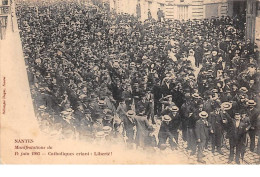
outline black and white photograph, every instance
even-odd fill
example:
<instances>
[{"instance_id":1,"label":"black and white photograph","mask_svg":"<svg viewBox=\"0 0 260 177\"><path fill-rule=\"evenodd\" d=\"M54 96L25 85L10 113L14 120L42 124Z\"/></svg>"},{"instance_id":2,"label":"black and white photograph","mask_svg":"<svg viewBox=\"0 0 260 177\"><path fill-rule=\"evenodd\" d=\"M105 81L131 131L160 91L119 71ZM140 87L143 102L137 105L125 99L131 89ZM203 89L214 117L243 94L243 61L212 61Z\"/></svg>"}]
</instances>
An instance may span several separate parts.
<instances>
[{"instance_id":1,"label":"black and white photograph","mask_svg":"<svg viewBox=\"0 0 260 177\"><path fill-rule=\"evenodd\" d=\"M69 155L76 160L71 163L77 163L78 156L89 156L86 158L80 157L79 163L140 164L196 164L255 165L260 163L260 62L259 58L260 36L260 0L255 0L0 0L0 7L1 111L1 147L3 151L0 156L4 163L32 163L67 163ZM54 142L39 143L37 135L45 136ZM108 150L98 151L88 150L90 146ZM71 142L68 148L61 142ZM34 162L29 159L39 157ZM62 149L58 148L60 141ZM60 157L61 161L55 162ZM34 126L38 128L28 128Z\"/></svg>"}]
</instances>

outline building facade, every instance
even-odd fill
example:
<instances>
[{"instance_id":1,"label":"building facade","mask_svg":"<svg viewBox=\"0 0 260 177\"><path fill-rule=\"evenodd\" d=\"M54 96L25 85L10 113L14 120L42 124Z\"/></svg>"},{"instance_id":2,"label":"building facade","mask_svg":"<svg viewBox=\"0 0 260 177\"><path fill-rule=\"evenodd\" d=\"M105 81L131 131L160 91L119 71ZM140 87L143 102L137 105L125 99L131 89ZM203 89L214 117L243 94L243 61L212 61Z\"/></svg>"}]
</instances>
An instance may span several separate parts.
<instances>
[{"instance_id":1,"label":"building facade","mask_svg":"<svg viewBox=\"0 0 260 177\"><path fill-rule=\"evenodd\" d=\"M136 15L138 7L139 6L141 10L141 20L144 20L148 18L148 10L150 9L152 17L155 19L157 18L157 12L159 7L163 11L166 19L176 19L180 20L197 19L209 18L229 15L230 16L238 14L244 13L247 5L247 0L109 0L110 4L110 8L114 10L118 13L127 13L131 14Z\"/></svg>"}]
</instances>

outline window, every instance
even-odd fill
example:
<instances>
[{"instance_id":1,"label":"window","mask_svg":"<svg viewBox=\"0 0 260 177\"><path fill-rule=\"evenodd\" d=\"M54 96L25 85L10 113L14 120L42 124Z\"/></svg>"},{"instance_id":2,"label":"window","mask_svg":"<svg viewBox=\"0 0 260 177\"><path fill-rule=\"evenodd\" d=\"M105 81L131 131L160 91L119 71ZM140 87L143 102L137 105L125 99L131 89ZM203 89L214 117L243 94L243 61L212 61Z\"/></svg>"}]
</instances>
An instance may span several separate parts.
<instances>
[{"instance_id":1,"label":"window","mask_svg":"<svg viewBox=\"0 0 260 177\"><path fill-rule=\"evenodd\" d=\"M257 4L256 8L257 6L257 17L260 17L260 1L258 1Z\"/></svg>"},{"instance_id":2,"label":"window","mask_svg":"<svg viewBox=\"0 0 260 177\"><path fill-rule=\"evenodd\" d=\"M8 5L8 0L2 0L2 5Z\"/></svg>"}]
</instances>

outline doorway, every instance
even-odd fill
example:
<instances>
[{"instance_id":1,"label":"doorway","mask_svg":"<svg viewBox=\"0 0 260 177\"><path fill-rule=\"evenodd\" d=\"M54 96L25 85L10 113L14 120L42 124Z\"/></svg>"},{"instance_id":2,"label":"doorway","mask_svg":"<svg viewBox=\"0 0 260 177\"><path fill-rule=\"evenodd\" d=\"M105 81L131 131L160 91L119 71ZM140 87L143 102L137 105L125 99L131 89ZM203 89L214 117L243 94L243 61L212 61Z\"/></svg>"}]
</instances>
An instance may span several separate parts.
<instances>
[{"instance_id":1,"label":"doorway","mask_svg":"<svg viewBox=\"0 0 260 177\"><path fill-rule=\"evenodd\" d=\"M241 15L245 16L246 14L246 8L247 6L246 1L233 1L233 15L236 16L241 16Z\"/></svg>"}]
</instances>

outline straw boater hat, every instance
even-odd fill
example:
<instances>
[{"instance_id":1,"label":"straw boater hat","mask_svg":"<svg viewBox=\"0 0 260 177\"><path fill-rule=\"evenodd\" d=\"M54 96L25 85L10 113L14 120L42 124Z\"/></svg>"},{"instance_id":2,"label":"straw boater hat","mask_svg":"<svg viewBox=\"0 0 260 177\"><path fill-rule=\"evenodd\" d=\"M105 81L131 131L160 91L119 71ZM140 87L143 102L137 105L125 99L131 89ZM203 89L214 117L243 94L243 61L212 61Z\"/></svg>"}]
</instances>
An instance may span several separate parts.
<instances>
[{"instance_id":1,"label":"straw boater hat","mask_svg":"<svg viewBox=\"0 0 260 177\"><path fill-rule=\"evenodd\" d=\"M38 110L41 111L45 110L46 108L46 106L42 105L40 106L39 106Z\"/></svg>"},{"instance_id":2,"label":"straw boater hat","mask_svg":"<svg viewBox=\"0 0 260 177\"><path fill-rule=\"evenodd\" d=\"M217 51L213 50L215 51L212 51L213 56L214 55L217 55Z\"/></svg>"},{"instance_id":3,"label":"straw boater hat","mask_svg":"<svg viewBox=\"0 0 260 177\"><path fill-rule=\"evenodd\" d=\"M238 90L243 93L247 93L248 91L248 89L246 87L242 87Z\"/></svg>"},{"instance_id":4,"label":"straw boater hat","mask_svg":"<svg viewBox=\"0 0 260 177\"><path fill-rule=\"evenodd\" d=\"M113 118L113 116L108 114L109 115L107 115L104 117L102 118L107 121L111 121Z\"/></svg>"},{"instance_id":5,"label":"straw boater hat","mask_svg":"<svg viewBox=\"0 0 260 177\"><path fill-rule=\"evenodd\" d=\"M221 108L224 110L230 110L232 107L232 103L228 102L224 102L221 104Z\"/></svg>"},{"instance_id":6,"label":"straw boater hat","mask_svg":"<svg viewBox=\"0 0 260 177\"><path fill-rule=\"evenodd\" d=\"M102 129L105 134L109 134L112 130L113 129L109 126L104 126Z\"/></svg>"},{"instance_id":7,"label":"straw boater hat","mask_svg":"<svg viewBox=\"0 0 260 177\"><path fill-rule=\"evenodd\" d=\"M192 94L193 99L194 98L198 98L196 99L201 98L199 94L197 93L196 93Z\"/></svg>"},{"instance_id":8,"label":"straw boater hat","mask_svg":"<svg viewBox=\"0 0 260 177\"><path fill-rule=\"evenodd\" d=\"M127 116L134 116L135 114L136 113L132 110L130 110L127 112Z\"/></svg>"},{"instance_id":9,"label":"straw boater hat","mask_svg":"<svg viewBox=\"0 0 260 177\"><path fill-rule=\"evenodd\" d=\"M178 112L179 110L180 109L176 106L172 106L171 108L170 106L170 110L174 112Z\"/></svg>"},{"instance_id":10,"label":"straw boater hat","mask_svg":"<svg viewBox=\"0 0 260 177\"><path fill-rule=\"evenodd\" d=\"M169 122L172 120L170 116L169 115L165 115L162 117L162 121Z\"/></svg>"},{"instance_id":11,"label":"straw boater hat","mask_svg":"<svg viewBox=\"0 0 260 177\"><path fill-rule=\"evenodd\" d=\"M103 100L99 100L98 103L98 105L105 105L105 101Z\"/></svg>"},{"instance_id":12,"label":"straw boater hat","mask_svg":"<svg viewBox=\"0 0 260 177\"><path fill-rule=\"evenodd\" d=\"M248 100L246 104L249 106L255 106L256 104L257 103L253 100Z\"/></svg>"},{"instance_id":13,"label":"straw boater hat","mask_svg":"<svg viewBox=\"0 0 260 177\"><path fill-rule=\"evenodd\" d=\"M199 113L199 116L202 118L207 118L208 117L208 113L204 111L203 111Z\"/></svg>"},{"instance_id":14,"label":"straw boater hat","mask_svg":"<svg viewBox=\"0 0 260 177\"><path fill-rule=\"evenodd\" d=\"M105 137L105 133L102 131L98 131L100 132L97 132L95 136L97 137L95 138L104 138Z\"/></svg>"}]
</instances>

